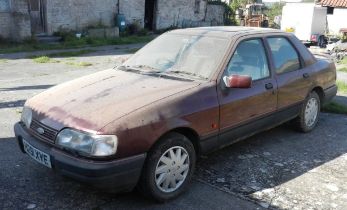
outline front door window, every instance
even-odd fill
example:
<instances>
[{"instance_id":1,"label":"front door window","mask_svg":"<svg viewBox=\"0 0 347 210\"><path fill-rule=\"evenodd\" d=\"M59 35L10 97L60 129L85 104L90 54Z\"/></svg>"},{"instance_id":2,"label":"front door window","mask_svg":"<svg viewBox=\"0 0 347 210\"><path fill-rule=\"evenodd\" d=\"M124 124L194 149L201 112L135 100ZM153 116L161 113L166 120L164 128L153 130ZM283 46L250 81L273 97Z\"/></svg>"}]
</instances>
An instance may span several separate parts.
<instances>
[{"instance_id":1,"label":"front door window","mask_svg":"<svg viewBox=\"0 0 347 210\"><path fill-rule=\"evenodd\" d=\"M238 46L233 55L228 65L225 76L238 75L244 75L251 76L253 80L257 80L269 77L270 76L268 64L265 52L264 47L260 39L252 39L254 40L249 40L241 42Z\"/></svg>"}]
</instances>

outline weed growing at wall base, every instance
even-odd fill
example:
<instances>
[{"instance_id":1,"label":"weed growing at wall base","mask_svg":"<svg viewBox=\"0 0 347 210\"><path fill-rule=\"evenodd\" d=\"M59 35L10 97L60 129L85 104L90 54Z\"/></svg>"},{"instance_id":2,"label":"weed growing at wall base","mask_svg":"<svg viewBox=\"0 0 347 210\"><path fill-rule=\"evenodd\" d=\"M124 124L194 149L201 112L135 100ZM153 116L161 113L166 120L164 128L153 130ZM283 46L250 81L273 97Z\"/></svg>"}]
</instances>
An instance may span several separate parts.
<instances>
[{"instance_id":1,"label":"weed growing at wall base","mask_svg":"<svg viewBox=\"0 0 347 210\"><path fill-rule=\"evenodd\" d=\"M31 42L17 43L0 43L0 53L8 53L25 52L45 50L64 49L68 49L88 47L93 47L107 45L122 45L126 44L145 43L151 41L155 36L137 36L132 36L122 37L109 39L93 38L84 37L80 39L72 37L65 40L57 44L52 44L38 43L30 41Z\"/></svg>"}]
</instances>

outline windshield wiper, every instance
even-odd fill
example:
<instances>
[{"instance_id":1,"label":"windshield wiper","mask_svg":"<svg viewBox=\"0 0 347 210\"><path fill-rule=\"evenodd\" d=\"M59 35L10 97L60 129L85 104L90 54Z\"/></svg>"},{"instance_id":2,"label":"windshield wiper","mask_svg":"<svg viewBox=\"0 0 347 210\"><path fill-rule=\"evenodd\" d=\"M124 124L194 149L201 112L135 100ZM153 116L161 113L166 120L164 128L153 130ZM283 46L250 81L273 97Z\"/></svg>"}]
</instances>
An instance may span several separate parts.
<instances>
[{"instance_id":1,"label":"windshield wiper","mask_svg":"<svg viewBox=\"0 0 347 210\"><path fill-rule=\"evenodd\" d=\"M117 69L124 71L136 72L140 72L140 70L138 69L131 68L130 66L126 66L122 65L123 66L119 66Z\"/></svg>"},{"instance_id":2,"label":"windshield wiper","mask_svg":"<svg viewBox=\"0 0 347 210\"><path fill-rule=\"evenodd\" d=\"M120 70L132 72L135 72L143 74L156 74L158 71L155 70L155 68L149 66L143 65L129 66L121 65L123 66L119 66L118 69ZM144 70L144 68L148 69L152 70L150 71Z\"/></svg>"},{"instance_id":3,"label":"windshield wiper","mask_svg":"<svg viewBox=\"0 0 347 210\"><path fill-rule=\"evenodd\" d=\"M136 65L134 66L129 66L130 68L142 70L146 70L157 71L157 69L151 66L147 65Z\"/></svg>"},{"instance_id":4,"label":"windshield wiper","mask_svg":"<svg viewBox=\"0 0 347 210\"><path fill-rule=\"evenodd\" d=\"M183 74L191 77L198 78L204 80L205 80L209 79L201 75L194 73L184 71L174 70L176 71L171 71L161 72L165 74L171 74L169 73L176 74Z\"/></svg>"}]
</instances>

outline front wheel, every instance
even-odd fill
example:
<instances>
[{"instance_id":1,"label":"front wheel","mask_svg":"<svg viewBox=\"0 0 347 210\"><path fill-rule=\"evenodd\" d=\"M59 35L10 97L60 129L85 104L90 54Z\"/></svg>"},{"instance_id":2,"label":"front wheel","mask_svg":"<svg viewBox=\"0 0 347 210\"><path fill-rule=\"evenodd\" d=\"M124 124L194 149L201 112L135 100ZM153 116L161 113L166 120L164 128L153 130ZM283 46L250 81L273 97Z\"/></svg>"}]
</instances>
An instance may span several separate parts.
<instances>
[{"instance_id":1,"label":"front wheel","mask_svg":"<svg viewBox=\"0 0 347 210\"><path fill-rule=\"evenodd\" d=\"M139 184L139 189L141 193L160 202L165 202L178 196L186 190L191 181L195 166L196 156L193 144L184 135L177 133L170 133L160 140L149 153L143 170Z\"/></svg>"},{"instance_id":2,"label":"front wheel","mask_svg":"<svg viewBox=\"0 0 347 210\"><path fill-rule=\"evenodd\" d=\"M305 132L309 132L313 130L317 124L318 122L320 111L321 104L320 99L317 93L313 91L309 94L304 103L298 117L294 120L295 127L300 131Z\"/></svg>"}]
</instances>

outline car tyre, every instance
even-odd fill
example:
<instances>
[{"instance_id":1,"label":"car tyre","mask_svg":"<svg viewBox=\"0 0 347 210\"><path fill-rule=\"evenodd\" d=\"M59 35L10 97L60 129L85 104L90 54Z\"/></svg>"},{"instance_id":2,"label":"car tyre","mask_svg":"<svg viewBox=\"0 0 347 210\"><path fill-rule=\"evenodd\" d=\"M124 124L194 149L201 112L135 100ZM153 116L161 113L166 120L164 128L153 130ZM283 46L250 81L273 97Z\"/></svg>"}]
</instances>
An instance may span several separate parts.
<instances>
[{"instance_id":1,"label":"car tyre","mask_svg":"<svg viewBox=\"0 0 347 210\"><path fill-rule=\"evenodd\" d=\"M194 147L191 141L186 136L173 132L162 137L157 144L155 144L148 154L142 173L138 186L138 190L145 196L153 199L159 202L165 202L178 196L186 190L190 183L194 172L196 159L196 155Z\"/></svg>"},{"instance_id":2,"label":"car tyre","mask_svg":"<svg viewBox=\"0 0 347 210\"><path fill-rule=\"evenodd\" d=\"M305 133L312 131L316 126L318 122L320 113L321 103L319 96L315 91L312 91L305 100L303 104L300 112L298 117L293 120L294 125L296 128L298 130Z\"/></svg>"}]
</instances>

